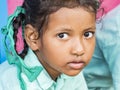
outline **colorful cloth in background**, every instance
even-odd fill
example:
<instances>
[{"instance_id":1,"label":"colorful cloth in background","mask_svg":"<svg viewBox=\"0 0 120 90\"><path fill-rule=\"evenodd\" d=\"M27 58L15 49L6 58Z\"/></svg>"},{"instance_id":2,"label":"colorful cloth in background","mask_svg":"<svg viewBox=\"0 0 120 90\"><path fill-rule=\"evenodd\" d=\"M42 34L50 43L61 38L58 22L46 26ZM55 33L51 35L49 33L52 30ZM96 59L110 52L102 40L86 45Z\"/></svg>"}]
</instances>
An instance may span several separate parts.
<instances>
[{"instance_id":1,"label":"colorful cloth in background","mask_svg":"<svg viewBox=\"0 0 120 90\"><path fill-rule=\"evenodd\" d=\"M21 6L23 2L23 0L13 0L15 1L11 0L7 0L8 6L8 15L9 15L13 13L14 13L15 10L17 6Z\"/></svg>"},{"instance_id":2,"label":"colorful cloth in background","mask_svg":"<svg viewBox=\"0 0 120 90\"><path fill-rule=\"evenodd\" d=\"M116 6L120 4L120 0L113 0L115 1L111 0L99 0L101 3L100 7L98 11L97 16L98 18L103 16L116 7ZM103 10L104 8L104 12Z\"/></svg>"},{"instance_id":3,"label":"colorful cloth in background","mask_svg":"<svg viewBox=\"0 0 120 90\"><path fill-rule=\"evenodd\" d=\"M1 20L0 26L0 30L2 29L1 28L6 25L7 21L8 14L9 15L10 15L15 11L16 7L22 5L23 1L24 0L14 0L14 3L13 0L2 0L0 4L0 13L1 11L0 16L0 22ZM6 55L5 50L3 46L4 46L2 41L4 36L3 35L1 32L2 31L0 31L0 64L6 60Z\"/></svg>"},{"instance_id":4,"label":"colorful cloth in background","mask_svg":"<svg viewBox=\"0 0 120 90\"><path fill-rule=\"evenodd\" d=\"M6 25L7 21L8 14L7 11L7 0L1 0L0 5L0 63L4 62L6 59L5 49L4 49L2 41L4 36L3 35L1 32L1 28Z\"/></svg>"},{"instance_id":5,"label":"colorful cloth in background","mask_svg":"<svg viewBox=\"0 0 120 90\"><path fill-rule=\"evenodd\" d=\"M14 13L17 7L17 6L21 6L24 0L21 0L17 1L19 0L14 0L14 3L13 0L8 0L8 14L9 16ZM22 28L18 28L21 29L21 30L18 30L19 34L18 32L17 36L16 49L18 53L22 52L22 51L24 47L23 38L22 40Z\"/></svg>"}]
</instances>

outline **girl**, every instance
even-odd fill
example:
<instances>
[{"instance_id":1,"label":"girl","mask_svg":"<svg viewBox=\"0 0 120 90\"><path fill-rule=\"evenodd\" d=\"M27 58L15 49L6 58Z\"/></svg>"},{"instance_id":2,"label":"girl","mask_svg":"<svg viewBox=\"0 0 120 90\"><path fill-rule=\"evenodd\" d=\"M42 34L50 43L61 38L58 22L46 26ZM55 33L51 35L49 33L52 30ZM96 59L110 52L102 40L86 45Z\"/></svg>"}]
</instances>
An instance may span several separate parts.
<instances>
[{"instance_id":1,"label":"girl","mask_svg":"<svg viewBox=\"0 0 120 90\"><path fill-rule=\"evenodd\" d=\"M88 63L91 58L92 54L94 50L95 42L95 34L94 36L95 31L96 11L98 7L98 2L95 0L25 0L22 7L18 7L15 13L9 17L8 24L3 30L3 32L5 35L5 41L4 39L8 60L8 62L3 63L0 68L0 73L2 73L0 79L0 90L57 90L87 90L87 88L83 77L81 71Z\"/></svg>"}]
</instances>

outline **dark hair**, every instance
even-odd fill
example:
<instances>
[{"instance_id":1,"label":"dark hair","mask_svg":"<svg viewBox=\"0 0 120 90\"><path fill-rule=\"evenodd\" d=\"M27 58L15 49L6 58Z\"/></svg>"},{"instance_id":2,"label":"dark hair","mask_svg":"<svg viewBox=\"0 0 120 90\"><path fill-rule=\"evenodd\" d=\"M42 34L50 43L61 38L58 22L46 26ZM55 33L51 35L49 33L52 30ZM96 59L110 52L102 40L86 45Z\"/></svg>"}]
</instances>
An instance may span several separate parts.
<instances>
[{"instance_id":1,"label":"dark hair","mask_svg":"<svg viewBox=\"0 0 120 90\"><path fill-rule=\"evenodd\" d=\"M14 30L16 33L15 32L14 37L15 39L16 37L16 35L18 31L18 29L22 24L23 21L25 25L28 24L30 24L37 29L39 33L43 32L43 30L42 30L44 26L48 21L48 18L50 14L55 12L61 8L64 7L70 8L81 7L88 11L88 12L92 12L96 14L97 10L99 6L99 4L98 0L24 0L22 7L25 9L25 15L23 14L19 14L18 17L17 16L13 23ZM24 58L27 52L28 47L26 44L23 51L20 55L23 59ZM16 39L15 40L16 43Z\"/></svg>"}]
</instances>

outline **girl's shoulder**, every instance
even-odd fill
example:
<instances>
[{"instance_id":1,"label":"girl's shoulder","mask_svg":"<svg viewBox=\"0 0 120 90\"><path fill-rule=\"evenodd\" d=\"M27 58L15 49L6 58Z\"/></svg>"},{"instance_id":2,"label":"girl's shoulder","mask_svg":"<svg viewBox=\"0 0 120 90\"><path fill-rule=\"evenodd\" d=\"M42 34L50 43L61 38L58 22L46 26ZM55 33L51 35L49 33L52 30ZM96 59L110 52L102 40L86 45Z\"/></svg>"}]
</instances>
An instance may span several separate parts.
<instances>
[{"instance_id":1,"label":"girl's shoulder","mask_svg":"<svg viewBox=\"0 0 120 90\"><path fill-rule=\"evenodd\" d=\"M17 90L15 89L19 90L20 86L19 85L19 81L17 77L17 70L16 66L12 65L8 65L10 64L6 61L4 63L0 64L0 88L3 88L5 90Z\"/></svg>"},{"instance_id":2,"label":"girl's shoulder","mask_svg":"<svg viewBox=\"0 0 120 90\"><path fill-rule=\"evenodd\" d=\"M10 65L7 60L1 64L0 65L0 71L1 75L2 75L9 71L15 71L13 69L17 68L13 65Z\"/></svg>"}]
</instances>

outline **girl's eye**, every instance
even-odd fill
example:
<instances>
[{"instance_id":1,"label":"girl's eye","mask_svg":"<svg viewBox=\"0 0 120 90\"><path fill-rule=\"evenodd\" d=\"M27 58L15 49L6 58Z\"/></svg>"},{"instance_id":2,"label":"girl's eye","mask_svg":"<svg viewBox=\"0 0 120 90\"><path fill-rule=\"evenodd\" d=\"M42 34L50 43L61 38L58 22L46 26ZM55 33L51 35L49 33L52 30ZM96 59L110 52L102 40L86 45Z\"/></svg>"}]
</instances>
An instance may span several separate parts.
<instances>
[{"instance_id":1,"label":"girl's eye","mask_svg":"<svg viewBox=\"0 0 120 90\"><path fill-rule=\"evenodd\" d=\"M65 39L69 36L68 35L67 33L59 33L57 36L58 38Z\"/></svg>"},{"instance_id":2,"label":"girl's eye","mask_svg":"<svg viewBox=\"0 0 120 90\"><path fill-rule=\"evenodd\" d=\"M88 31L90 32L85 32L84 35L85 38L88 39L93 37L95 32L94 32Z\"/></svg>"}]
</instances>

